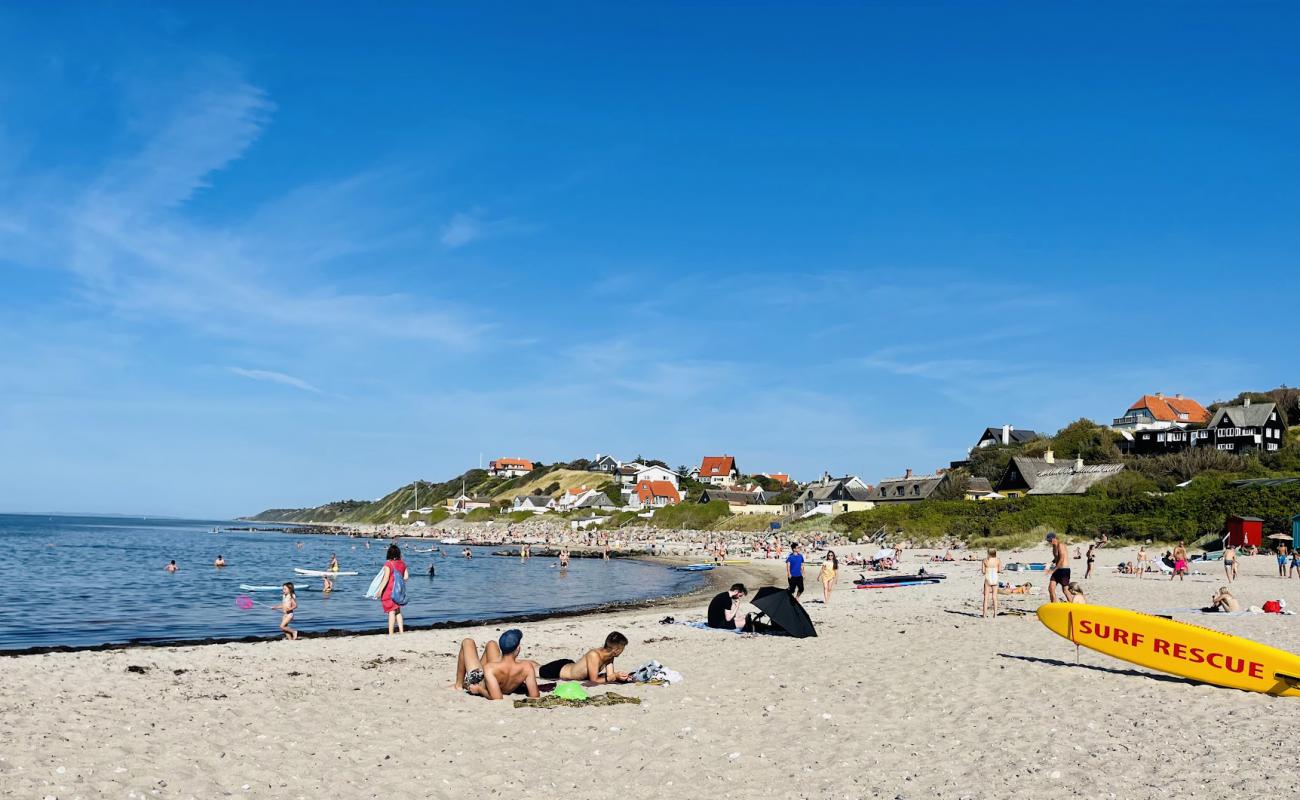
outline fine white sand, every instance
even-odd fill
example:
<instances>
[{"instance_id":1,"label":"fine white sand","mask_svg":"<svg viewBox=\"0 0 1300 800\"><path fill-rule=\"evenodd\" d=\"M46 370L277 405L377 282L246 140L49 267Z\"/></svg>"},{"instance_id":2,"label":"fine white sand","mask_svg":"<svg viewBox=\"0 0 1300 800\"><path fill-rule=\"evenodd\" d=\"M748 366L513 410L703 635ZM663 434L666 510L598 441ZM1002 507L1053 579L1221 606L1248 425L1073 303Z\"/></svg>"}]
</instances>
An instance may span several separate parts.
<instances>
[{"instance_id":1,"label":"fine white sand","mask_svg":"<svg viewBox=\"0 0 1300 800\"><path fill-rule=\"evenodd\" d=\"M540 661L576 656L617 628L632 641L619 667L630 670L651 657L684 674L685 683L668 687L616 687L615 691L644 699L643 704L573 709L518 709L448 690L460 637L495 637L500 629L469 629L268 643L53 654L0 659L0 797L482 797L495 796L596 798L944 797L1251 798L1296 796L1300 774L1294 767L1300 700L1233 691L1158 675L1086 650L1080 653L1028 615L978 619L979 577L974 562L936 566L951 576L943 585L855 592L847 568L829 606L806 603L821 635L808 640L739 636L657 623L664 616L703 619L704 603L525 624L524 655ZM1219 564L1202 567L1211 574L1176 583L1115 575L1110 568L1132 552L1106 550L1087 586L1090 602L1149 611L1201 606L1222 582ZM1300 616L1179 616L1300 653ZM1245 606L1281 596L1300 606L1300 580L1279 580L1271 556L1242 558L1243 575L1235 587ZM781 567L773 562L734 572L754 589L764 569L776 584ZM1006 599L1008 608L1033 610L1046 596ZM913 572L927 553L911 551L903 567ZM1043 549L1003 560L1046 560ZM820 599L820 588L810 576L807 600ZM1025 578L1043 587L1044 573L1030 573Z\"/></svg>"}]
</instances>

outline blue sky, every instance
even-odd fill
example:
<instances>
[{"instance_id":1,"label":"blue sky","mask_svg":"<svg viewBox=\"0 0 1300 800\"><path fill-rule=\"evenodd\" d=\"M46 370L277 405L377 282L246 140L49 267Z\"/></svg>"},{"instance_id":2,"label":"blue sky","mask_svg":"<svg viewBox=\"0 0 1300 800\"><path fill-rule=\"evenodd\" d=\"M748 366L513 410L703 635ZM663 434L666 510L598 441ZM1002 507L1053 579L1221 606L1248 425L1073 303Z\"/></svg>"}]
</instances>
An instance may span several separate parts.
<instances>
[{"instance_id":1,"label":"blue sky","mask_svg":"<svg viewBox=\"0 0 1300 800\"><path fill-rule=\"evenodd\" d=\"M743 470L854 473L869 481L958 459L988 424L1053 430L1082 415L1108 420L1144 391L1184 392L1206 402L1299 379L1291 307L1300 285L1300 14L1292 4L614 4L476 4L360 10L353 4L5 5L0 14L0 510L68 510L222 516L382 494L413 478L444 479L497 454L560 461L605 452L692 464L703 454L734 453Z\"/></svg>"}]
</instances>

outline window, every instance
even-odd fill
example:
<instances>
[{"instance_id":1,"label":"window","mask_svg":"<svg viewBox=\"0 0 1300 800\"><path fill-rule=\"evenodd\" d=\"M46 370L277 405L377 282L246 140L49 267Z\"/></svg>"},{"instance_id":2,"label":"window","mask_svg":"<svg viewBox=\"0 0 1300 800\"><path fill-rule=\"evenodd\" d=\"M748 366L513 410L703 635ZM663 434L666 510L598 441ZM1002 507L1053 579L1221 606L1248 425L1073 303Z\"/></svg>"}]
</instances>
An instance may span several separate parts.
<instances>
[{"instance_id":1,"label":"window","mask_svg":"<svg viewBox=\"0 0 1300 800\"><path fill-rule=\"evenodd\" d=\"M1166 435L1162 433L1157 435L1157 440L1158 442L1162 442L1166 441Z\"/></svg>"},{"instance_id":2,"label":"window","mask_svg":"<svg viewBox=\"0 0 1300 800\"><path fill-rule=\"evenodd\" d=\"M1230 451L1235 449L1235 445L1232 443L1222 443L1217 445L1217 450Z\"/></svg>"}]
</instances>

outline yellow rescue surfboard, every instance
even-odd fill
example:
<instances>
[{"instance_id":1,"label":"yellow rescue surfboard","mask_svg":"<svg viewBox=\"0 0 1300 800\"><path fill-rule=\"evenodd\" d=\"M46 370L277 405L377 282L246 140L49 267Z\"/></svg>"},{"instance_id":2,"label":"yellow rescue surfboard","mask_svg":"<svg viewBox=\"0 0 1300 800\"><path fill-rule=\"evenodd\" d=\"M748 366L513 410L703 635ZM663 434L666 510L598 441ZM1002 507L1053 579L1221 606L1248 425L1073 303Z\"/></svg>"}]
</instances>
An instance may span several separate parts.
<instances>
[{"instance_id":1,"label":"yellow rescue surfboard","mask_svg":"<svg viewBox=\"0 0 1300 800\"><path fill-rule=\"evenodd\" d=\"M1050 630L1076 644L1137 665L1210 684L1280 696L1300 696L1300 656L1250 640L1189 624L1127 610L1087 604L1049 603L1036 610L1039 620Z\"/></svg>"}]
</instances>

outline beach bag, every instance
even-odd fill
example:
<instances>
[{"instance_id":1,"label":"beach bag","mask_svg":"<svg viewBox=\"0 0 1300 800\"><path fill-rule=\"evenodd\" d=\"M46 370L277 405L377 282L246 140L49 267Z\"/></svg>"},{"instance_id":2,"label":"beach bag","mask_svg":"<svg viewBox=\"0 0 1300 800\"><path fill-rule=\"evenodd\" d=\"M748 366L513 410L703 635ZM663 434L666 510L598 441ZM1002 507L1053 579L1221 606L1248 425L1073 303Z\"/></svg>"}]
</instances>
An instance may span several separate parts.
<instances>
[{"instance_id":1,"label":"beach bag","mask_svg":"<svg viewBox=\"0 0 1300 800\"><path fill-rule=\"evenodd\" d=\"M1281 613L1281 604L1276 600L1270 600L1263 603L1262 610L1266 613Z\"/></svg>"},{"instance_id":2,"label":"beach bag","mask_svg":"<svg viewBox=\"0 0 1300 800\"><path fill-rule=\"evenodd\" d=\"M407 602L406 579L395 569L390 569L392 576L392 585L390 593L390 599L395 605L404 606Z\"/></svg>"}]
</instances>

